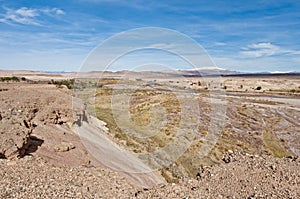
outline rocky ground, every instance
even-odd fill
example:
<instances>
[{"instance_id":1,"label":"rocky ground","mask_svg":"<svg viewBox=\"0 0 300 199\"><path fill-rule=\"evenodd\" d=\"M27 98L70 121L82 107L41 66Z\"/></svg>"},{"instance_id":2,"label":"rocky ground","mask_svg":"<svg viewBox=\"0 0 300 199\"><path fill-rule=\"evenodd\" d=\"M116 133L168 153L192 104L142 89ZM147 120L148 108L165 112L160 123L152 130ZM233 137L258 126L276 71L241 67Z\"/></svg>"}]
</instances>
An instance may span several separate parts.
<instances>
[{"instance_id":1,"label":"rocky ground","mask_svg":"<svg viewBox=\"0 0 300 199\"><path fill-rule=\"evenodd\" d=\"M125 179L119 176L118 174L107 169L81 166L76 167L56 166L41 158L29 156L23 158L18 160L0 160L0 169L1 167L0 176L0 198L79 198L128 198L134 195L135 190L127 183Z\"/></svg>"},{"instance_id":2,"label":"rocky ground","mask_svg":"<svg viewBox=\"0 0 300 199\"><path fill-rule=\"evenodd\" d=\"M53 136L56 133L49 133L52 131L59 131L58 126L62 127L71 125L74 121L72 107L72 97L69 90L65 88L58 89L56 86L44 84L43 85L22 83L1 83L0 88L1 88L0 103L1 108L0 111L0 132L1 136L0 147L0 157L11 159L24 156L28 153L35 151L45 140L44 138L49 134ZM67 134L61 130L60 131L63 135Z\"/></svg>"},{"instance_id":3,"label":"rocky ground","mask_svg":"<svg viewBox=\"0 0 300 199\"><path fill-rule=\"evenodd\" d=\"M96 167L78 166L74 167L58 166L53 165L42 158L29 156L23 158L18 160L0 160L0 197L3 198L181 198L277 198L299 198L300 194L299 186L300 182L300 159L295 157L283 158L274 158L267 156L255 156L247 154L233 153L228 153L224 158L224 163L210 167L204 167L199 169L196 179L183 179L177 184L167 184L158 186L151 189L138 189L129 184L124 177L122 177L117 173L107 169Z\"/></svg>"},{"instance_id":4,"label":"rocky ground","mask_svg":"<svg viewBox=\"0 0 300 199\"><path fill-rule=\"evenodd\" d=\"M300 192L298 187L300 183L300 159L294 155L278 158L262 154L254 155L229 150L223 157L217 165L205 167L200 167L195 176L182 178L176 183L162 184L152 188L140 188L122 174L113 171L102 166L88 154L79 137L71 130L75 120L72 107L71 91L63 86L59 88L55 85L26 83L0 83L0 198L300 198Z\"/></svg>"},{"instance_id":5,"label":"rocky ground","mask_svg":"<svg viewBox=\"0 0 300 199\"><path fill-rule=\"evenodd\" d=\"M143 191L138 194L138 198L299 198L300 194L299 186L300 180L300 159L292 157L279 159L268 156L257 156L246 154L234 153L229 153L224 156L224 163L209 167L200 168L196 179L186 179L176 184L168 184L159 188Z\"/></svg>"}]
</instances>

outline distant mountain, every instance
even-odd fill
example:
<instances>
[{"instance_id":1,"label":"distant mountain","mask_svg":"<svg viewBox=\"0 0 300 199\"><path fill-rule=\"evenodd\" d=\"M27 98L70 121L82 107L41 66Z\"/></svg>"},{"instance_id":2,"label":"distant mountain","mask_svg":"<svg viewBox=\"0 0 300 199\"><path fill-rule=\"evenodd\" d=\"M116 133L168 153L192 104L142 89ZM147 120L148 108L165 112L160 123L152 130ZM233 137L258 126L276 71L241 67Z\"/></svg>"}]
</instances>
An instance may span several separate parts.
<instances>
[{"instance_id":1,"label":"distant mountain","mask_svg":"<svg viewBox=\"0 0 300 199\"><path fill-rule=\"evenodd\" d=\"M184 76L214 76L231 75L235 75L240 74L240 72L227 70L222 68L216 67L205 67L201 68L197 68L189 70L179 70L182 74Z\"/></svg>"},{"instance_id":2,"label":"distant mountain","mask_svg":"<svg viewBox=\"0 0 300 199\"><path fill-rule=\"evenodd\" d=\"M66 74L75 73L73 72L59 71L58 71L37 71L39 72L49 74Z\"/></svg>"},{"instance_id":3,"label":"distant mountain","mask_svg":"<svg viewBox=\"0 0 300 199\"><path fill-rule=\"evenodd\" d=\"M258 76L281 75L300 75L300 72L290 71L284 72L280 71L270 72L258 72L254 73L246 72L240 72L228 70L222 68L214 67L206 67L204 68L198 68L187 70L176 70L154 71L132 71L126 70L113 72L111 71L102 71L80 72L48 71L40 71L18 70L0 70L0 76L23 76L21 75L28 76L32 76L36 75L41 76L58 76L68 78L99 78L103 77L114 78L124 77L133 79L136 78L165 78L188 77L196 77L219 76Z\"/></svg>"},{"instance_id":4,"label":"distant mountain","mask_svg":"<svg viewBox=\"0 0 300 199\"><path fill-rule=\"evenodd\" d=\"M113 74L118 75L134 76L139 77L139 76L144 77L194 77L213 76L232 75L240 74L239 72L227 70L225 69L214 67L208 67L204 68L198 68L187 70L175 70L155 71L138 71L140 72L132 71L123 71L113 72ZM109 73L112 74L111 72L105 72L105 74Z\"/></svg>"},{"instance_id":5,"label":"distant mountain","mask_svg":"<svg viewBox=\"0 0 300 199\"><path fill-rule=\"evenodd\" d=\"M18 75L16 76L25 75L35 75L42 74L41 72L28 70L0 70L0 76L11 76Z\"/></svg>"},{"instance_id":6,"label":"distant mountain","mask_svg":"<svg viewBox=\"0 0 300 199\"><path fill-rule=\"evenodd\" d=\"M273 71L269 73L274 74L293 74L298 73L300 72L294 71Z\"/></svg>"}]
</instances>

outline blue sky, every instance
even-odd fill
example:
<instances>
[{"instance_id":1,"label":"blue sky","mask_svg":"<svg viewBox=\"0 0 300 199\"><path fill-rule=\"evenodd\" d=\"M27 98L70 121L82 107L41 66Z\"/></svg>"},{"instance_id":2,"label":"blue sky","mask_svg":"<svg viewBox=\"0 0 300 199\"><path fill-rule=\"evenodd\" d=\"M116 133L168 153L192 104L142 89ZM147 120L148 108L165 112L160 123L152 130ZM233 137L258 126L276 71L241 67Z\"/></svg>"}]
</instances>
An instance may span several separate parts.
<instances>
[{"instance_id":1,"label":"blue sky","mask_svg":"<svg viewBox=\"0 0 300 199\"><path fill-rule=\"evenodd\" d=\"M168 1L158 0L143 1L139 0L49 0L42 1L38 0L20 0L16 1L0 0L0 69L24 69L50 71L78 71L89 53L102 42L120 32L135 28L152 27L160 27L175 30L190 37L200 44L211 57L216 66L231 70L258 72L263 71L300 71L300 1L282 0L239 1L235 0L230 1L218 0L203 1L199 0L183 1L172 0ZM171 64L179 69L182 63L173 61Z\"/></svg>"}]
</instances>

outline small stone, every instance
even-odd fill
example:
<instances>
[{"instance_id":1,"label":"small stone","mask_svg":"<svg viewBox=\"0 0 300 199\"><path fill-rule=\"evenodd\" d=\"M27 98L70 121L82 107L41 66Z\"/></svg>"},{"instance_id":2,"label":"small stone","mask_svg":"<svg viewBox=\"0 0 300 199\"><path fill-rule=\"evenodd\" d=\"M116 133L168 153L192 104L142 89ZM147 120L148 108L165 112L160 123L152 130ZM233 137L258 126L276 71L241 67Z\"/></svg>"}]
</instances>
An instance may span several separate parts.
<instances>
[{"instance_id":1,"label":"small stone","mask_svg":"<svg viewBox=\"0 0 300 199\"><path fill-rule=\"evenodd\" d=\"M8 161L7 164L7 166L13 166L17 164L17 162L15 161Z\"/></svg>"},{"instance_id":2,"label":"small stone","mask_svg":"<svg viewBox=\"0 0 300 199\"><path fill-rule=\"evenodd\" d=\"M63 142L59 144L54 147L54 150L57 152L66 152L72 149L77 148L71 143Z\"/></svg>"},{"instance_id":3,"label":"small stone","mask_svg":"<svg viewBox=\"0 0 300 199\"><path fill-rule=\"evenodd\" d=\"M270 167L273 171L274 169L275 171L276 167L275 165L271 165Z\"/></svg>"}]
</instances>

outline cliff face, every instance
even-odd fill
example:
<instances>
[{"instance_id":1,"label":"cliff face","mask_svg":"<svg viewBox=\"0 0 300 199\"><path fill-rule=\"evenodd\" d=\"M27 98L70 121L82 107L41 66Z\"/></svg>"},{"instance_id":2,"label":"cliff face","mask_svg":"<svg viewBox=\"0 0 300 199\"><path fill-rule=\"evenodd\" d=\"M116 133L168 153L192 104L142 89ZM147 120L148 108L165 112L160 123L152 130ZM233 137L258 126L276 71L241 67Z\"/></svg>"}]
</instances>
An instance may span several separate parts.
<instances>
[{"instance_id":1,"label":"cliff face","mask_svg":"<svg viewBox=\"0 0 300 199\"><path fill-rule=\"evenodd\" d=\"M3 83L0 85L1 89L0 102L0 132L1 136L0 145L0 157L5 158L12 159L24 156L27 153L34 148L36 144L41 144L34 134L37 127L56 125L62 125L71 124L73 121L73 113L71 105L71 96L65 93L64 89L58 89L54 86L46 85L40 85L16 83Z\"/></svg>"}]
</instances>

